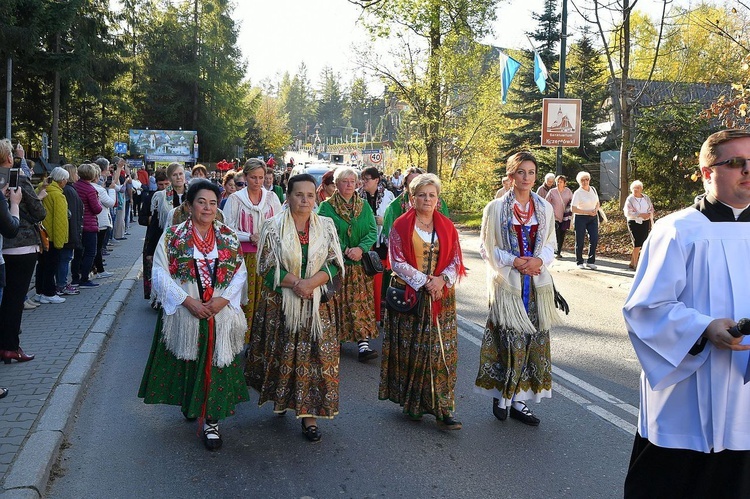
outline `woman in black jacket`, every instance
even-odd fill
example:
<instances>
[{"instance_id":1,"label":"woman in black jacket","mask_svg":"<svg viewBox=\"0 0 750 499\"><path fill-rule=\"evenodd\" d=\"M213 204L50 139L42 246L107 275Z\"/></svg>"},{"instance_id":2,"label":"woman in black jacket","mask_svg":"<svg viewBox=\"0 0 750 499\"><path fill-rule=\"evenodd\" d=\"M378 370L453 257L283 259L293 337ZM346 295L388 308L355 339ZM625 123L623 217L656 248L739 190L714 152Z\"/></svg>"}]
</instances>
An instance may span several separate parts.
<instances>
[{"instance_id":1,"label":"woman in black jacket","mask_svg":"<svg viewBox=\"0 0 750 499\"><path fill-rule=\"evenodd\" d=\"M22 193L20 189L12 189L6 188L0 191L0 247L2 247L3 238L12 238L17 235L19 228L19 204L22 197ZM3 290L5 286L5 265L1 252L0 255L0 301L2 301ZM8 393L8 389L0 387L0 398L4 398ZM2 191L8 194L7 199Z\"/></svg>"},{"instance_id":2,"label":"woman in black jacket","mask_svg":"<svg viewBox=\"0 0 750 499\"><path fill-rule=\"evenodd\" d=\"M7 264L5 273L6 285L0 305L0 357L6 364L14 360L21 362L33 360L34 356L25 354L19 344L19 338L23 306L37 259L41 241L36 225L46 217L46 211L27 176L20 175L18 181L19 190L23 192L19 207L19 228L17 236L12 239L4 239L2 249L4 259ZM2 139L0 143L0 168L11 168L13 164L12 148L9 139Z\"/></svg>"}]
</instances>

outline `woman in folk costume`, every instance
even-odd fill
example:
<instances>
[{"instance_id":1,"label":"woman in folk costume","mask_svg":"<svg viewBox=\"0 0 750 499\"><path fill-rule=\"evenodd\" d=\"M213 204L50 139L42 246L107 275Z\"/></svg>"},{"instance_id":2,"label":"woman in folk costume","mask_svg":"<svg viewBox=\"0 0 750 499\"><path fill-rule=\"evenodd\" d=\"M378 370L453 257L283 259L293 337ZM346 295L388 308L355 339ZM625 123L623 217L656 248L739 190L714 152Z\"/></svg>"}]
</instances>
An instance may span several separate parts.
<instances>
[{"instance_id":1,"label":"woman in folk costume","mask_svg":"<svg viewBox=\"0 0 750 499\"><path fill-rule=\"evenodd\" d=\"M434 415L440 429L461 430L461 423L452 417L458 353L455 283L466 274L457 232L450 220L438 211L441 182L435 174L422 174L412 180L409 188L413 207L396 220L390 233L389 255L394 275L406 290L407 299L417 291L423 294L421 305L413 312L400 313L389 309L383 346L379 394L380 400L390 400L401 405L404 413L415 420L420 420L425 412Z\"/></svg>"},{"instance_id":2,"label":"woman in folk costume","mask_svg":"<svg viewBox=\"0 0 750 499\"><path fill-rule=\"evenodd\" d=\"M152 217L146 235L146 240L144 244L144 268L143 273L144 287L146 298L151 300L152 307L157 308L159 299L151 283L151 278L153 262L153 256L156 250L156 246L165 229L169 227L169 214L172 209L180 206L186 198L187 189L184 168L181 163L173 162L167 167L166 176L169 183L165 189L157 191L153 196L151 202L151 209ZM161 180L156 182L161 185Z\"/></svg>"},{"instance_id":3,"label":"woman in folk costume","mask_svg":"<svg viewBox=\"0 0 750 499\"><path fill-rule=\"evenodd\" d=\"M338 377L339 345L333 303L324 299L328 284L337 273L343 272L344 264L335 227L330 219L317 216L313 211L316 195L314 178L306 173L290 177L287 188L287 201L289 208L263 224L258 253L258 274L264 282L253 325L245 372L248 384L260 393L259 406L270 400L274 405L274 412L282 414L288 409L294 410L301 422L304 435L310 441L320 441L321 434L316 425L316 418L332 418L338 413L339 395Z\"/></svg>"},{"instance_id":4,"label":"woman in folk costume","mask_svg":"<svg viewBox=\"0 0 750 499\"><path fill-rule=\"evenodd\" d=\"M318 214L332 219L336 227L342 252L345 258L346 271L340 292L336 293L335 298L340 342L358 341L358 361L365 362L379 355L369 347L369 339L379 336L375 318L373 292L373 278L366 275L361 262L363 253L369 250L376 241L378 233L375 217L369 204L355 193L359 173L351 167L338 167L334 172L335 193L319 205Z\"/></svg>"},{"instance_id":5,"label":"woman in folk costume","mask_svg":"<svg viewBox=\"0 0 750 499\"><path fill-rule=\"evenodd\" d=\"M243 173L248 187L238 190L228 198L223 210L226 224L237 232L241 244L245 263L248 270L247 303L243 307L247 321L247 331L244 342L249 343L255 309L259 300L262 287L262 279L256 273L256 257L261 228L265 220L272 217L281 212L281 206L276 195L262 188L266 169L265 163L261 160L252 157L244 164Z\"/></svg>"},{"instance_id":6,"label":"woman in folk costume","mask_svg":"<svg viewBox=\"0 0 750 499\"><path fill-rule=\"evenodd\" d=\"M513 189L500 198L492 201L485 207L481 228L481 241L480 252L488 267L489 315L480 352L480 362L475 391L493 397L493 413L498 420L506 420L510 407L510 416L528 425L537 426L540 421L524 403L529 400L538 402L543 398L550 398L552 385L549 329L552 325L560 322L555 307L553 280L546 267L553 262L556 248L554 213L551 205L532 191L536 177L537 165L534 156L527 152L519 152L507 159L507 173L514 181Z\"/></svg>"},{"instance_id":7,"label":"woman in folk costume","mask_svg":"<svg viewBox=\"0 0 750 499\"><path fill-rule=\"evenodd\" d=\"M160 297L163 309L159 314L151 350L138 395L148 404L158 403L181 406L183 414L189 421L200 417L204 445L210 450L217 450L222 444L217 421L233 414L235 405L249 399L241 368L235 358L243 347L246 322L241 307L247 275L237 237L232 229L215 220L220 194L219 188L207 180L192 184L186 196L191 208L191 218L182 224L167 228L158 243L153 266L153 287Z\"/></svg>"}]
</instances>

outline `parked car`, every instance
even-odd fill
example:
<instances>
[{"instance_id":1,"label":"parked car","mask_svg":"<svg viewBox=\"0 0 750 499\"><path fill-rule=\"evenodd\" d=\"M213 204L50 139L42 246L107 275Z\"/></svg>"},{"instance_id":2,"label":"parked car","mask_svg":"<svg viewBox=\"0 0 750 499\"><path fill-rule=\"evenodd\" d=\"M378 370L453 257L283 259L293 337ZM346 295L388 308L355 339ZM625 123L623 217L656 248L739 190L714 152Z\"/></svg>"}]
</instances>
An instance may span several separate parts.
<instances>
[{"instance_id":1,"label":"parked car","mask_svg":"<svg viewBox=\"0 0 750 499\"><path fill-rule=\"evenodd\" d=\"M312 175L315 179L316 185L320 185L323 175L327 172L335 168L335 166L328 163L313 162L315 163L306 163L303 165L298 165L294 167L290 175L291 176L304 173Z\"/></svg>"}]
</instances>

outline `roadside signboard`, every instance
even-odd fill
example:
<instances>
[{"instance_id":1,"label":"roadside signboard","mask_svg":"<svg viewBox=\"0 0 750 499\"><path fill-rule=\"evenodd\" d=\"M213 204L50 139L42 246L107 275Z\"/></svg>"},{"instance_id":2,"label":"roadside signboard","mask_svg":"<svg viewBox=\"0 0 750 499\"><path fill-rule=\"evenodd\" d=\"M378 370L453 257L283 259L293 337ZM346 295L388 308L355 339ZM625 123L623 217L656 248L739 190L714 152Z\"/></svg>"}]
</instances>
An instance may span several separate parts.
<instances>
[{"instance_id":1,"label":"roadside signboard","mask_svg":"<svg viewBox=\"0 0 750 499\"><path fill-rule=\"evenodd\" d=\"M383 165L383 153L381 149L364 149L362 152L363 167L367 167L374 166L378 168L378 169L382 169Z\"/></svg>"},{"instance_id":2,"label":"roadside signboard","mask_svg":"<svg viewBox=\"0 0 750 499\"><path fill-rule=\"evenodd\" d=\"M570 99L544 98L543 103L542 128L541 135L541 145L545 147L580 147L581 99Z\"/></svg>"},{"instance_id":3,"label":"roadside signboard","mask_svg":"<svg viewBox=\"0 0 750 499\"><path fill-rule=\"evenodd\" d=\"M150 130L130 129L129 134L129 144L131 156L142 156L146 162L191 162L197 157L198 146L196 131L180 130Z\"/></svg>"},{"instance_id":4,"label":"roadside signboard","mask_svg":"<svg viewBox=\"0 0 750 499\"><path fill-rule=\"evenodd\" d=\"M115 154L127 154L128 152L128 143L126 142L115 142L114 145L114 150Z\"/></svg>"}]
</instances>

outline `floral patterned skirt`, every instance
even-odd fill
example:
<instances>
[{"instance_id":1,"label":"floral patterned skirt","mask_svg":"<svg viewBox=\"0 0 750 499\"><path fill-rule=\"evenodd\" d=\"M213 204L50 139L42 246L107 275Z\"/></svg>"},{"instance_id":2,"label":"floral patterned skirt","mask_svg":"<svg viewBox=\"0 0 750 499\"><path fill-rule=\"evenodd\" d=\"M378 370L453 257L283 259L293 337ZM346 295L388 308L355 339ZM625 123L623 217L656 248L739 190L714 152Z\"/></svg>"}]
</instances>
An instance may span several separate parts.
<instances>
[{"instance_id":1,"label":"floral patterned skirt","mask_svg":"<svg viewBox=\"0 0 750 499\"><path fill-rule=\"evenodd\" d=\"M247 271L247 277L248 299L247 303L242 307L247 320L248 328L245 337L245 344L250 343L250 338L255 311L261 295L261 291L263 287L263 278L257 275L257 254L248 252L243 254L244 259Z\"/></svg>"},{"instance_id":2,"label":"floral patterned skirt","mask_svg":"<svg viewBox=\"0 0 750 499\"><path fill-rule=\"evenodd\" d=\"M499 327L488 320L485 330L480 351L479 371L475 383L478 392L500 399L500 408L509 406L512 400L523 401L531 400L538 402L543 398L550 398L552 387L550 343L549 331L538 331L528 334ZM538 327L538 318L536 312L536 303L532 294L529 305L529 317L533 324Z\"/></svg>"},{"instance_id":3,"label":"floral patterned skirt","mask_svg":"<svg viewBox=\"0 0 750 499\"><path fill-rule=\"evenodd\" d=\"M179 360L168 350L161 338L163 312L159 312L151 350L137 397L143 398L146 404L158 404L179 405L187 418L200 417L203 402L206 398L205 383L205 373L208 332L208 321L200 320L198 343L198 359L194 361ZM206 406L206 418L210 420L220 420L234 414L235 404L250 400L243 377L241 368L236 360L224 368L212 367L210 384Z\"/></svg>"},{"instance_id":4,"label":"floral patterned skirt","mask_svg":"<svg viewBox=\"0 0 750 499\"><path fill-rule=\"evenodd\" d=\"M373 278L366 275L361 265L347 265L345 267L345 275L343 279L341 290L336 293L334 299L339 338L340 342L347 342L377 338L378 334L375 316L373 290Z\"/></svg>"},{"instance_id":5,"label":"floral patterned skirt","mask_svg":"<svg viewBox=\"0 0 750 499\"><path fill-rule=\"evenodd\" d=\"M320 314L323 326L321 340L313 341L309 329L303 328L295 333L286 330L282 306L282 294L264 287L256 312L245 369L245 378L248 385L260 393L259 406L269 401L273 402L275 413L290 409L299 417L331 418L338 414L339 398L339 345L334 318L333 308L330 302L320 305Z\"/></svg>"},{"instance_id":6,"label":"floral patterned skirt","mask_svg":"<svg viewBox=\"0 0 750 499\"><path fill-rule=\"evenodd\" d=\"M414 417L419 417L425 413L434 415L440 420L450 416L454 408L454 393L457 376L458 347L457 342L457 323L455 293L453 289L449 289L442 300L442 308L437 320L440 325L440 336L435 325L430 327L426 311L422 319L413 314L398 313L388 310L383 347L379 391L379 399L393 401L403 407L403 412Z\"/></svg>"}]
</instances>

